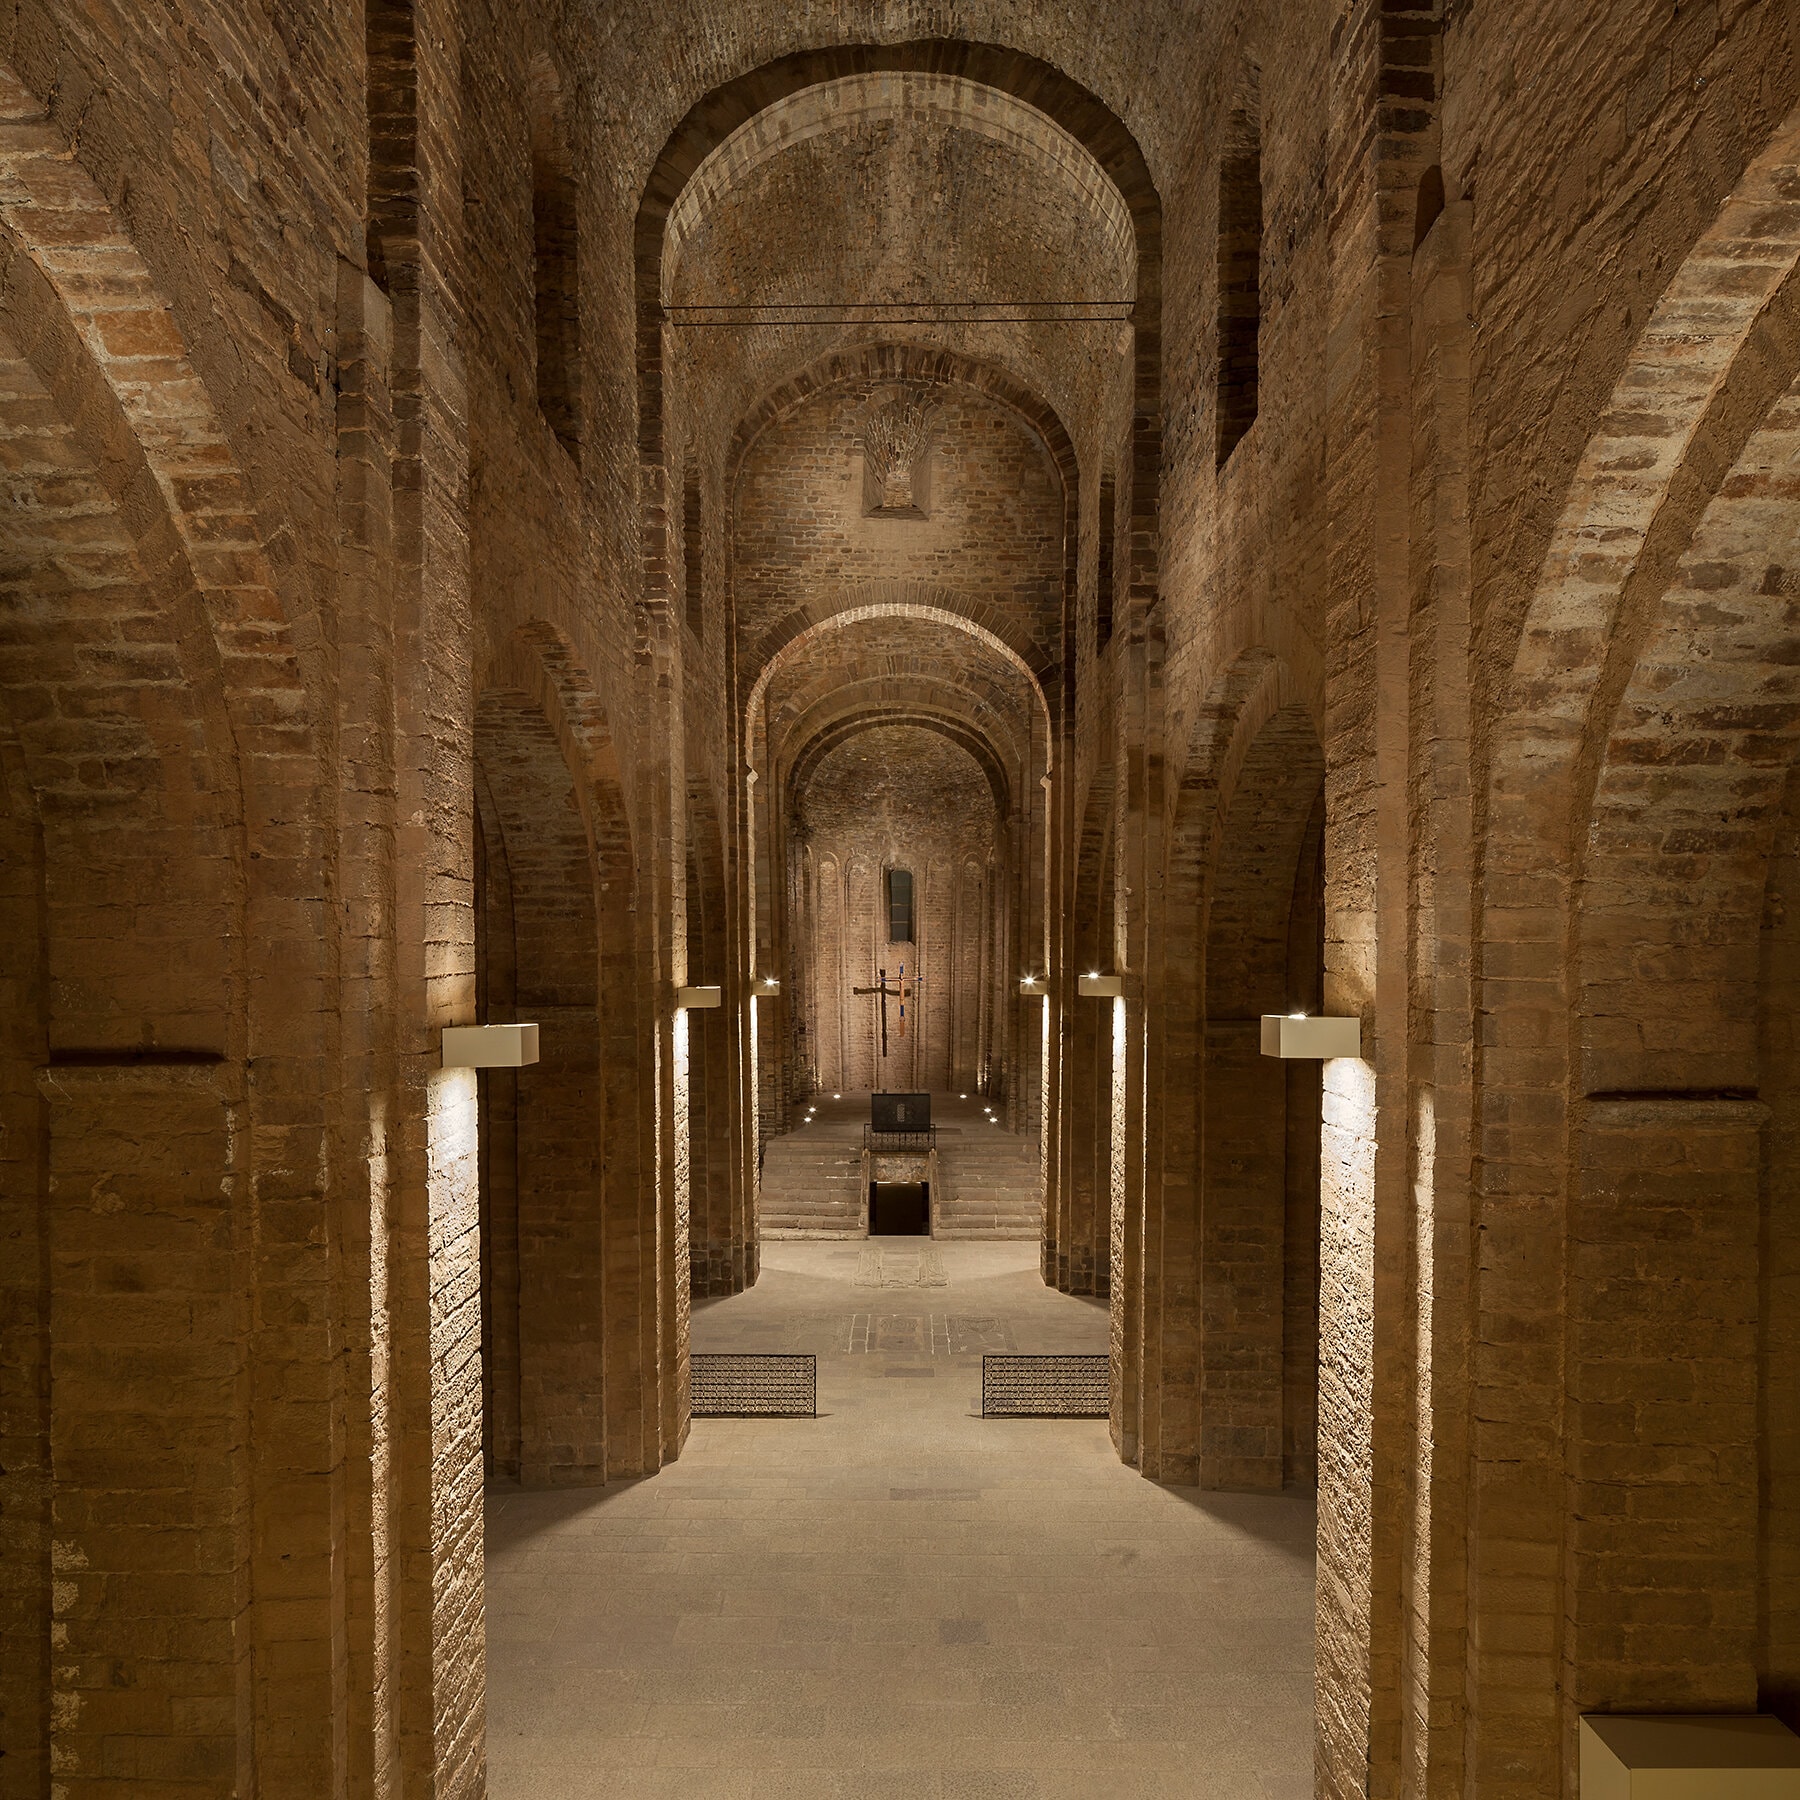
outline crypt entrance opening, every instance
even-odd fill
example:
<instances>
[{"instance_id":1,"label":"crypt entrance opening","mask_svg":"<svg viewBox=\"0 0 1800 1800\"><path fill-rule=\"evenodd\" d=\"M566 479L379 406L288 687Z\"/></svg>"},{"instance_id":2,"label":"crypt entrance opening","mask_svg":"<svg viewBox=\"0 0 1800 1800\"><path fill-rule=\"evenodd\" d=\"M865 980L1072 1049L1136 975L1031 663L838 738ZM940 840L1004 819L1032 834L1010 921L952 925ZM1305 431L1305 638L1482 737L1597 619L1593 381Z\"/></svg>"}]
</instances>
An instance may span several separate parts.
<instances>
[{"instance_id":1,"label":"crypt entrance opening","mask_svg":"<svg viewBox=\"0 0 1800 1800\"><path fill-rule=\"evenodd\" d=\"M874 1181L869 1188L870 1236L930 1236L930 1184L926 1182L890 1182Z\"/></svg>"}]
</instances>

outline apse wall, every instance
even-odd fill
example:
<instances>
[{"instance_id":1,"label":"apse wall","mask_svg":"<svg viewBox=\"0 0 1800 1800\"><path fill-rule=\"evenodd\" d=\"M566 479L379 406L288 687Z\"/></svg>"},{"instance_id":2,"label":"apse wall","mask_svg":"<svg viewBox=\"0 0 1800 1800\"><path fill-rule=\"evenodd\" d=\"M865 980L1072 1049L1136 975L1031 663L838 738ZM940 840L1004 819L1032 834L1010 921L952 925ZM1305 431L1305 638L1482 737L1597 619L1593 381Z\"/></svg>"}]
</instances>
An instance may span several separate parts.
<instances>
[{"instance_id":1,"label":"apse wall","mask_svg":"<svg viewBox=\"0 0 1800 1800\"><path fill-rule=\"evenodd\" d=\"M987 779L969 754L935 731L892 725L863 732L825 755L797 800L791 882L802 990L800 1065L820 1088L974 1089L984 1082L992 1052L998 843L995 804ZM912 874L914 891L912 938L898 943L890 937L886 873L897 868ZM896 987L904 964L908 991L903 1025L897 1000L888 1002L888 1054L881 1056L879 1001L853 991L874 984L881 967Z\"/></svg>"}]
</instances>

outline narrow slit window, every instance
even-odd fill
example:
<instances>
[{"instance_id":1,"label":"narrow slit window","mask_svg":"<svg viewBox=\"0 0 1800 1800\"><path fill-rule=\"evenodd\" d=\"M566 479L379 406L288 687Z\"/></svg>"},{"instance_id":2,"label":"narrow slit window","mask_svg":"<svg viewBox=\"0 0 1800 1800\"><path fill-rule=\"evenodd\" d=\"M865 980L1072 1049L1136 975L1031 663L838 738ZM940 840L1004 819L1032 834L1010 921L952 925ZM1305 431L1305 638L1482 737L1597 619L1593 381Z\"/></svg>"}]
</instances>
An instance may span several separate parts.
<instances>
[{"instance_id":1,"label":"narrow slit window","mask_svg":"<svg viewBox=\"0 0 1800 1800\"><path fill-rule=\"evenodd\" d=\"M560 87L548 59L539 56L532 70L531 111L537 392L540 411L569 455L579 461L581 401L579 323L579 228L577 200Z\"/></svg>"},{"instance_id":2,"label":"narrow slit window","mask_svg":"<svg viewBox=\"0 0 1800 1800\"><path fill-rule=\"evenodd\" d=\"M705 614L703 508L700 472L697 461L691 458L686 465L683 496L683 553L686 617L689 628L697 639L703 638Z\"/></svg>"},{"instance_id":3,"label":"narrow slit window","mask_svg":"<svg viewBox=\"0 0 1800 1800\"><path fill-rule=\"evenodd\" d=\"M369 0L365 10L368 141L366 249L369 275L382 292L391 294L398 268L416 258L418 222L417 134L417 84L412 0Z\"/></svg>"},{"instance_id":4,"label":"narrow slit window","mask_svg":"<svg viewBox=\"0 0 1800 1800\"><path fill-rule=\"evenodd\" d=\"M1240 119L1233 147L1226 153L1221 167L1218 222L1217 461L1222 468L1256 419L1258 411L1260 291L1263 214L1259 129L1253 119Z\"/></svg>"},{"instance_id":5,"label":"narrow slit window","mask_svg":"<svg viewBox=\"0 0 1800 1800\"><path fill-rule=\"evenodd\" d=\"M893 868L887 872L888 938L891 943L911 943L913 939L914 884L912 872Z\"/></svg>"},{"instance_id":6,"label":"narrow slit window","mask_svg":"<svg viewBox=\"0 0 1800 1800\"><path fill-rule=\"evenodd\" d=\"M1102 478L1099 503L1095 646L1097 652L1104 650L1112 637L1116 580L1115 551L1117 499L1115 477L1108 471Z\"/></svg>"}]
</instances>

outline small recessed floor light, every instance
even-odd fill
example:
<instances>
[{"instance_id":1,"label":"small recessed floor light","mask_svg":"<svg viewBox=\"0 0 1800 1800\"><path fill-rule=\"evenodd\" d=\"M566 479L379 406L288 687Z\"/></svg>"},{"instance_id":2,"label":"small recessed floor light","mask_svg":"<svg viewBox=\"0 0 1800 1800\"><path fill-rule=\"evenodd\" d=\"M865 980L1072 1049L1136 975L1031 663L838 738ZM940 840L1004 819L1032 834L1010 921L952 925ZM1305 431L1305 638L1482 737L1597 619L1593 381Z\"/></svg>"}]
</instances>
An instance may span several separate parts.
<instances>
[{"instance_id":1,"label":"small recessed floor light","mask_svg":"<svg viewBox=\"0 0 1800 1800\"><path fill-rule=\"evenodd\" d=\"M835 1100L841 1100L842 1096L838 1093L834 1093L832 1097Z\"/></svg>"}]
</instances>

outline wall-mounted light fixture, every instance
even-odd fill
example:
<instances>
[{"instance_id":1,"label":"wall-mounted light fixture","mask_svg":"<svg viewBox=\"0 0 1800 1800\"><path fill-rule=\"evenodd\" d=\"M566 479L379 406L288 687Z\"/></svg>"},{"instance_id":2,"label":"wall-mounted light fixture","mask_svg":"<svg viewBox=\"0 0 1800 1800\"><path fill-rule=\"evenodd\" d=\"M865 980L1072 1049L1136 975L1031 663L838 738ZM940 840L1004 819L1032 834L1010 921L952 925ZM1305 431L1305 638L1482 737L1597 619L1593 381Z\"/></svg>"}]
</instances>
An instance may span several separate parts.
<instances>
[{"instance_id":1,"label":"wall-mounted light fixture","mask_svg":"<svg viewBox=\"0 0 1800 1800\"><path fill-rule=\"evenodd\" d=\"M722 1004L722 989L719 985L681 986L676 992L677 1008L690 1010L719 1008Z\"/></svg>"},{"instance_id":2,"label":"wall-mounted light fixture","mask_svg":"<svg viewBox=\"0 0 1800 1800\"><path fill-rule=\"evenodd\" d=\"M765 995L778 991L780 985L778 978L771 976L761 977L760 988Z\"/></svg>"},{"instance_id":3,"label":"wall-mounted light fixture","mask_svg":"<svg viewBox=\"0 0 1800 1800\"><path fill-rule=\"evenodd\" d=\"M1081 997L1096 998L1117 998L1123 996L1124 982L1123 976L1115 974L1110 975L1097 973L1082 974L1078 979L1078 992Z\"/></svg>"},{"instance_id":4,"label":"wall-mounted light fixture","mask_svg":"<svg viewBox=\"0 0 1800 1800\"><path fill-rule=\"evenodd\" d=\"M1263 1015L1261 1021L1261 1053L1266 1056L1288 1059L1314 1059L1357 1058L1361 1056L1361 1017L1328 1017L1293 1014L1289 1015Z\"/></svg>"},{"instance_id":5,"label":"wall-mounted light fixture","mask_svg":"<svg viewBox=\"0 0 1800 1800\"><path fill-rule=\"evenodd\" d=\"M1032 997L1046 997L1048 992L1046 980L1042 976L1028 975L1020 978L1019 991L1021 995Z\"/></svg>"},{"instance_id":6,"label":"wall-mounted light fixture","mask_svg":"<svg viewBox=\"0 0 1800 1800\"><path fill-rule=\"evenodd\" d=\"M1654 1795L1660 1800L1735 1800L1753 1795L1771 1800L1800 1793L1800 1739L1773 1716L1749 1714L1705 1715L1585 1714L1579 1725L1579 1781L1583 1800L1624 1800Z\"/></svg>"},{"instance_id":7,"label":"wall-mounted light fixture","mask_svg":"<svg viewBox=\"0 0 1800 1800\"><path fill-rule=\"evenodd\" d=\"M446 1068L515 1068L536 1064L539 1060L539 1026L535 1022L444 1028L442 1036L442 1065Z\"/></svg>"}]
</instances>

